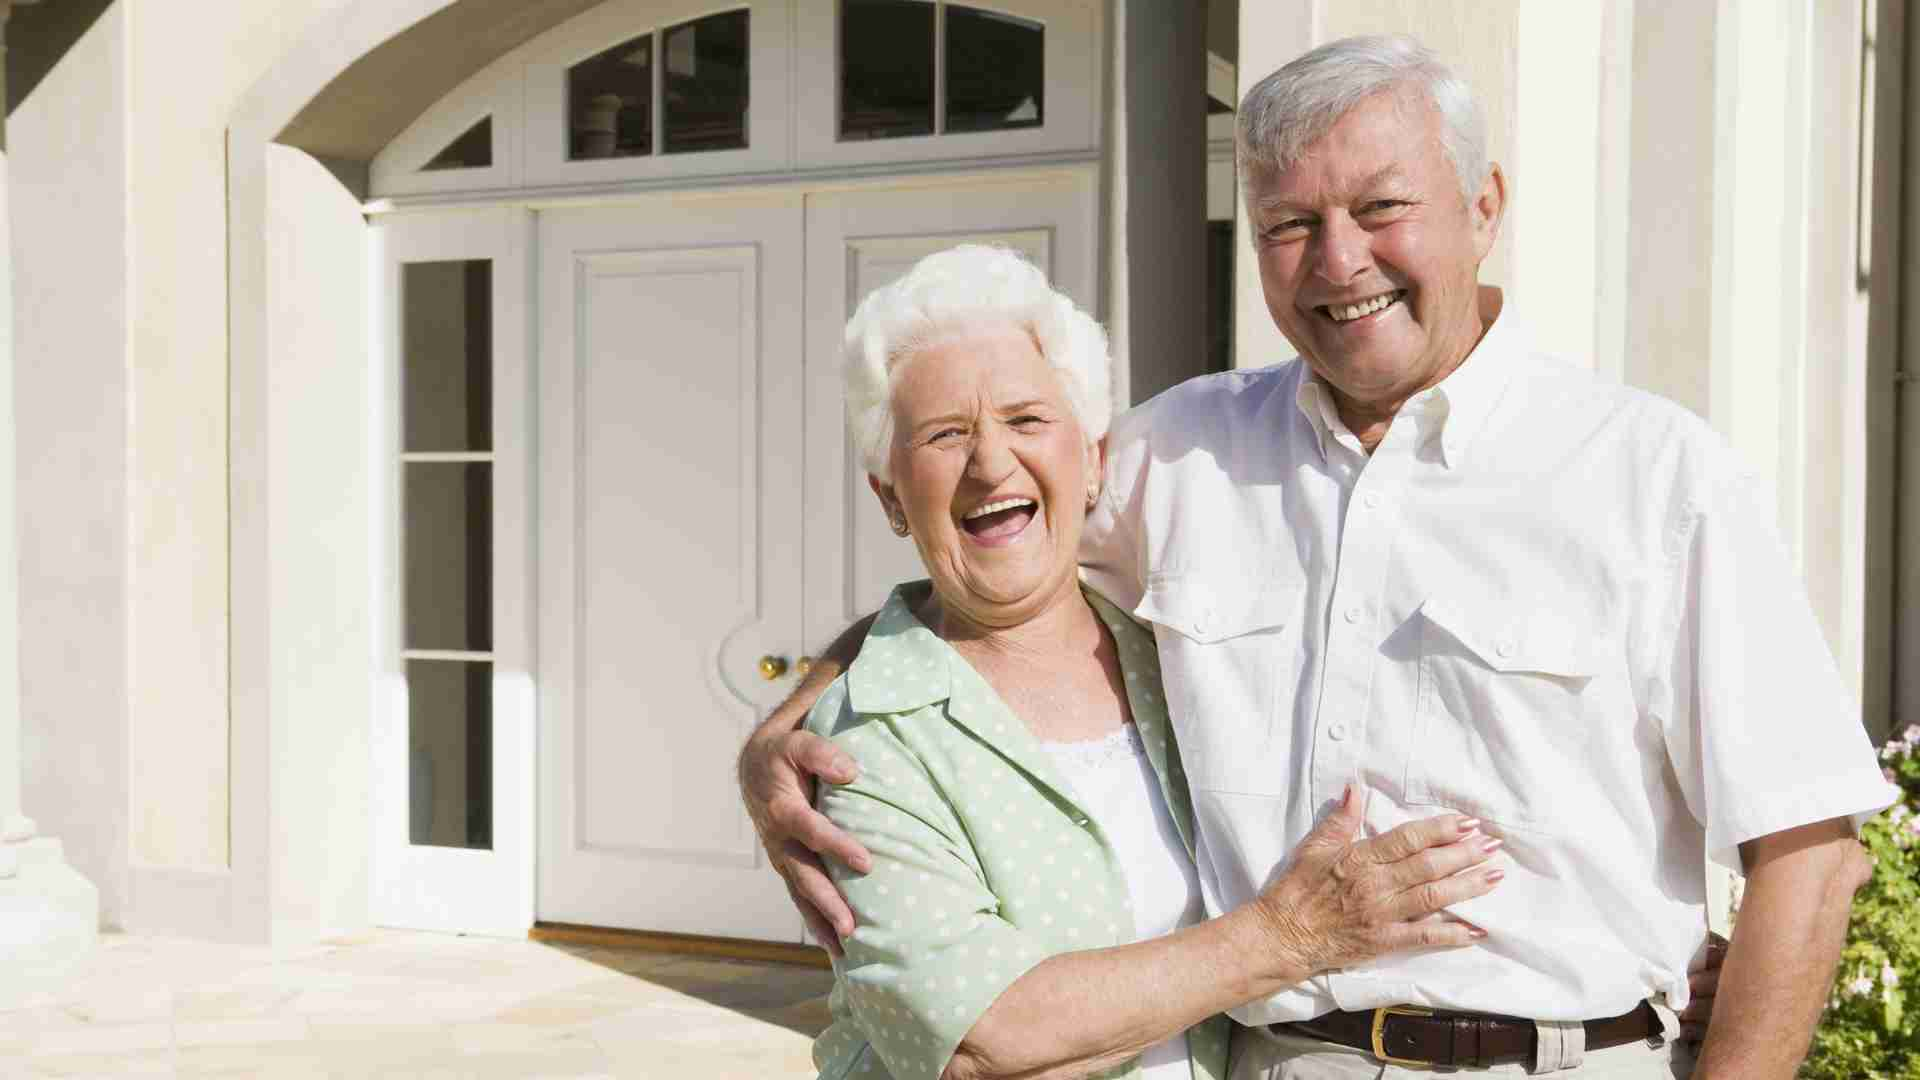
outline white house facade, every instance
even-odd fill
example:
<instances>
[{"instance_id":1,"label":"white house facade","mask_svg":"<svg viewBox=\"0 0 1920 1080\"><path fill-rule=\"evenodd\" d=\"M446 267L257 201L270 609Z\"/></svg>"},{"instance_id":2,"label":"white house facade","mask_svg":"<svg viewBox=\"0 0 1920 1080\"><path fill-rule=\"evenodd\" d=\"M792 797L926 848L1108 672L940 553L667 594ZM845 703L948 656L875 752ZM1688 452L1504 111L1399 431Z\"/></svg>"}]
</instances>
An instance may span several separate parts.
<instances>
[{"instance_id":1,"label":"white house facade","mask_svg":"<svg viewBox=\"0 0 1920 1080\"><path fill-rule=\"evenodd\" d=\"M968 239L1019 247L1113 331L1120 405L1205 371L1288 356L1264 309L1232 187L1231 104L1259 77L1315 43L1357 32L1413 31L1450 57L1481 91L1515 201L1488 275L1551 345L1604 373L1676 397L1725 431L1768 479L1830 641L1878 734L1920 704L1920 589L1920 558L1900 559L1898 516L1920 514L1912 382L1920 335L1899 320L1898 290L1920 290L1900 162L1907 108L1899 3L1656 4L1274 0L282 0L210 6L203 19L156 0L113 0L69 32L10 118L15 518L18 522L19 802L98 891L106 924L229 940L299 939L372 923L518 936L541 922L795 943L801 928L737 804L730 767L742 738L828 641L918 566L870 506L841 421L837 341L852 304L926 253Z\"/></svg>"}]
</instances>

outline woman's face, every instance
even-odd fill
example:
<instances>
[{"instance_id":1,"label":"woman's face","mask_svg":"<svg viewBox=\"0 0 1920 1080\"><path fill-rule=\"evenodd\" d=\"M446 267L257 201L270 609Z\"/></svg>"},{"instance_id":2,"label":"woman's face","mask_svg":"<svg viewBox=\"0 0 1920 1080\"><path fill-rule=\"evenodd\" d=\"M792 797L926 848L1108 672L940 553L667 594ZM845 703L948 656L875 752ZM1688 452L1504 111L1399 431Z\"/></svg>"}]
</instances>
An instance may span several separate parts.
<instances>
[{"instance_id":1,"label":"woman's face","mask_svg":"<svg viewBox=\"0 0 1920 1080\"><path fill-rule=\"evenodd\" d=\"M904 516L948 617L958 615L981 627L1000 628L1022 624L1076 582L1076 554L1090 488L1100 475L1100 449L1087 441L1059 375L1048 365L1028 332L1011 326L982 326L942 337L903 360L894 375L891 403L895 432L890 457L892 484L869 478L889 513Z\"/></svg>"}]
</instances>

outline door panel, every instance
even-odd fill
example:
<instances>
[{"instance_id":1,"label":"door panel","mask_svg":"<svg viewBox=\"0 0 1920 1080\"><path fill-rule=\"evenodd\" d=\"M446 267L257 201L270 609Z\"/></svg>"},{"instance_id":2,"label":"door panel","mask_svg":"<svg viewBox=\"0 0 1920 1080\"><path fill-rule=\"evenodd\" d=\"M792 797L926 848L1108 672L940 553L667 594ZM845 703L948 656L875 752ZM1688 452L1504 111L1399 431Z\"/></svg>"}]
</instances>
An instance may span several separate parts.
<instances>
[{"instance_id":1,"label":"door panel","mask_svg":"<svg viewBox=\"0 0 1920 1080\"><path fill-rule=\"evenodd\" d=\"M767 867L731 781L733 756L757 718L791 688L792 676L761 678L760 656L792 657L799 643L799 511L800 370L798 304L801 218L798 199L761 197L737 202L716 199L554 212L541 225L542 670L540 917L544 920L793 941L800 929L779 879Z\"/></svg>"},{"instance_id":2,"label":"door panel","mask_svg":"<svg viewBox=\"0 0 1920 1080\"><path fill-rule=\"evenodd\" d=\"M922 256L961 243L994 243L1020 250L1085 309L1094 311L1093 182L1091 174L1075 172L1034 180L972 183L966 187L818 194L807 199L808 379L805 638L810 649L822 649L852 622L878 609L894 585L926 576L912 540L893 536L868 484L865 468L846 434L840 366L843 323L869 291L898 279Z\"/></svg>"}]
</instances>

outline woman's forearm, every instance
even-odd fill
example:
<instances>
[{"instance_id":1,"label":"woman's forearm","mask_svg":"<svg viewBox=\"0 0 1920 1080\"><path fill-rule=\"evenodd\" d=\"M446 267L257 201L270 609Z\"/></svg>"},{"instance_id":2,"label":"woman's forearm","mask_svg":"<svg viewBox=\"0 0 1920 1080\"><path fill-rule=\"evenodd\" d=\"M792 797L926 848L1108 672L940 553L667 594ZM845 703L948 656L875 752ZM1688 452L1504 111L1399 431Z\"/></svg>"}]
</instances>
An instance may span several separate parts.
<instances>
[{"instance_id":1,"label":"woman's forearm","mask_svg":"<svg viewBox=\"0 0 1920 1080\"><path fill-rule=\"evenodd\" d=\"M1082 1077L1117 1064L1207 1017L1300 983L1316 972L1407 949L1463 947L1484 939L1484 931L1458 920L1432 920L1429 915L1493 890L1505 872L1482 866L1500 844L1478 833L1476 820L1450 813L1404 824L1385 834L1355 843L1362 805L1351 785L1340 802L1293 851L1287 868L1257 898L1218 918L1157 939L1121 947L1064 954L1041 962L1000 995L964 1037L945 1073L945 1080Z\"/></svg>"},{"instance_id":2,"label":"woman's forearm","mask_svg":"<svg viewBox=\"0 0 1920 1080\"><path fill-rule=\"evenodd\" d=\"M1208 1017L1302 981L1312 973L1283 947L1284 936L1252 905L1162 937L1123 946L1058 954L1033 967L996 999L962 1041L944 1074L945 1080L1027 1079L1064 1080L1092 1075L1127 1060Z\"/></svg>"}]
</instances>

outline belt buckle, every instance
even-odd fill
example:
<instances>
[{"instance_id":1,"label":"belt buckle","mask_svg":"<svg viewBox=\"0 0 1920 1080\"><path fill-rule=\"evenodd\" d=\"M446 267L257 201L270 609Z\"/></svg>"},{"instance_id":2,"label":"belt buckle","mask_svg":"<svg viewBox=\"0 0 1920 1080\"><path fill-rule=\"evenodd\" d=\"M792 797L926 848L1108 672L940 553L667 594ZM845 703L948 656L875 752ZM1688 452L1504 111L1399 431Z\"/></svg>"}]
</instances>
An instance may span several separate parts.
<instances>
[{"instance_id":1,"label":"belt buckle","mask_svg":"<svg viewBox=\"0 0 1920 1080\"><path fill-rule=\"evenodd\" d=\"M1390 1055L1386 1052L1383 1039L1385 1022L1389 1016L1430 1017L1434 1015L1433 1009L1414 1006L1383 1006L1375 1009L1371 1027L1371 1050L1376 1059L1384 1063L1403 1066L1426 1067L1434 1066L1438 1062L1414 1059L1398 1058Z\"/></svg>"}]
</instances>

